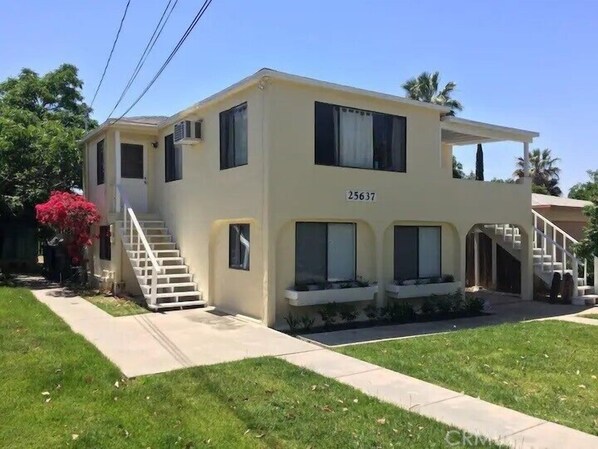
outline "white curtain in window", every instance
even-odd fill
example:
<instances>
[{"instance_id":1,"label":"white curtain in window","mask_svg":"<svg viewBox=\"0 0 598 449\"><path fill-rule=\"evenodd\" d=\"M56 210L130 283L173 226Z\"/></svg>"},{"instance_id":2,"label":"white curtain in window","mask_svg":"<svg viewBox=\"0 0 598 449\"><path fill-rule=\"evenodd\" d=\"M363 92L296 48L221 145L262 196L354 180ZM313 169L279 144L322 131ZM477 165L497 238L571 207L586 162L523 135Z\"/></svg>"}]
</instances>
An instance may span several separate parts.
<instances>
[{"instance_id":1,"label":"white curtain in window","mask_svg":"<svg viewBox=\"0 0 598 449\"><path fill-rule=\"evenodd\" d=\"M327 259L328 267L328 281L343 281L355 279L355 225L350 223L330 223L328 226L328 255Z\"/></svg>"},{"instance_id":2,"label":"white curtain in window","mask_svg":"<svg viewBox=\"0 0 598 449\"><path fill-rule=\"evenodd\" d=\"M440 228L438 227L419 227L419 278L433 277L437 277L441 275L440 270L441 245Z\"/></svg>"},{"instance_id":3,"label":"white curtain in window","mask_svg":"<svg viewBox=\"0 0 598 449\"><path fill-rule=\"evenodd\" d=\"M344 108L340 108L339 117L340 121L339 138L340 149L339 160L341 166L355 167L360 168L373 168L373 119L372 114L364 111L355 110Z\"/></svg>"}]
</instances>

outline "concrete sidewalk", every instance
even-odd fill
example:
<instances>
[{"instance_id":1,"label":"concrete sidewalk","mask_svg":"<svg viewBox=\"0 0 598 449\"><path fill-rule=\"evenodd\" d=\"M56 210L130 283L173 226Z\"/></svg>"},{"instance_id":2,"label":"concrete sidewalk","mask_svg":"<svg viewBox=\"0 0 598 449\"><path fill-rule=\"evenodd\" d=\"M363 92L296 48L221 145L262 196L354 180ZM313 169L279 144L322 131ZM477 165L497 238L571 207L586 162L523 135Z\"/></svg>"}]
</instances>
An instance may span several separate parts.
<instances>
[{"instance_id":1,"label":"concrete sidewalk","mask_svg":"<svg viewBox=\"0 0 598 449\"><path fill-rule=\"evenodd\" d=\"M598 437L545 421L453 391L308 343L271 329L210 310L199 309L114 318L79 296L65 295L61 288L33 290L34 295L67 323L74 332L80 333L114 363L129 377L162 372L188 367L234 361L249 357L276 356L299 367L311 370L353 387L381 400L461 429L465 435L479 435L519 449L593 449L598 448Z\"/></svg>"},{"instance_id":2,"label":"concrete sidewalk","mask_svg":"<svg viewBox=\"0 0 598 449\"><path fill-rule=\"evenodd\" d=\"M341 354L325 349L323 350L280 356L284 360L351 386L371 396L400 407L464 430L470 434L479 435L518 449L594 449L598 448L598 437L563 426L536 418L460 393L453 391Z\"/></svg>"}]
</instances>

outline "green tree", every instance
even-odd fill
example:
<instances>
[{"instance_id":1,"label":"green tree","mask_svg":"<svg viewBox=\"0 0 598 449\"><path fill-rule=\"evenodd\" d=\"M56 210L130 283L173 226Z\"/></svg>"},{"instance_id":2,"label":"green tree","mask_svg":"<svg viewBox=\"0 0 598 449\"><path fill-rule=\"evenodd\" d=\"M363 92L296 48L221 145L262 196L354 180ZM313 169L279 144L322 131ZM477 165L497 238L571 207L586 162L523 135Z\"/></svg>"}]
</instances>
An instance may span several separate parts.
<instances>
[{"instance_id":1,"label":"green tree","mask_svg":"<svg viewBox=\"0 0 598 449\"><path fill-rule=\"evenodd\" d=\"M0 83L0 219L19 216L33 217L35 204L46 201L53 190L68 190L81 186L81 155L77 142L85 132L86 122L91 129L98 124L89 118L91 110L84 102L81 90L83 83L78 77L78 70L74 65L64 64L57 69L41 76L29 69L23 69L17 77L11 77Z\"/></svg>"},{"instance_id":2,"label":"green tree","mask_svg":"<svg viewBox=\"0 0 598 449\"><path fill-rule=\"evenodd\" d=\"M482 145L480 142L477 146L476 155L476 162L475 179L478 180L483 181L484 179L484 161Z\"/></svg>"},{"instance_id":3,"label":"green tree","mask_svg":"<svg viewBox=\"0 0 598 449\"><path fill-rule=\"evenodd\" d=\"M449 82L440 90L440 77L439 72L430 73L428 72L422 72L418 77L412 78L406 81L402 86L406 93L408 98L415 100L446 106L451 109L450 115L455 115L456 111L460 111L464 108L461 103L451 97L457 86L455 82Z\"/></svg>"},{"instance_id":4,"label":"green tree","mask_svg":"<svg viewBox=\"0 0 598 449\"><path fill-rule=\"evenodd\" d=\"M589 260L590 264L589 269L591 274L593 271L593 257L598 255L598 203L594 202L594 204L584 207L584 213L588 218L588 222L584 229L583 237L576 246L575 251L581 258Z\"/></svg>"},{"instance_id":5,"label":"green tree","mask_svg":"<svg viewBox=\"0 0 598 449\"><path fill-rule=\"evenodd\" d=\"M462 179L466 177L465 172L464 172L462 163L458 162L458 161L454 155L453 154L452 161L453 178L460 179Z\"/></svg>"},{"instance_id":6,"label":"green tree","mask_svg":"<svg viewBox=\"0 0 598 449\"><path fill-rule=\"evenodd\" d=\"M590 181L583 183L577 183L570 189L569 194L569 198L592 201L598 201L598 170L588 170L587 173L590 179Z\"/></svg>"},{"instance_id":7,"label":"green tree","mask_svg":"<svg viewBox=\"0 0 598 449\"><path fill-rule=\"evenodd\" d=\"M538 149L534 149L530 154L530 174L532 181L532 191L535 193L541 193L555 196L559 196L563 193L558 185L560 175L560 169L557 165L559 158L552 157L551 150L547 149L542 150ZM519 157L517 161L517 167L513 175L520 180L524 177L524 157Z\"/></svg>"}]
</instances>

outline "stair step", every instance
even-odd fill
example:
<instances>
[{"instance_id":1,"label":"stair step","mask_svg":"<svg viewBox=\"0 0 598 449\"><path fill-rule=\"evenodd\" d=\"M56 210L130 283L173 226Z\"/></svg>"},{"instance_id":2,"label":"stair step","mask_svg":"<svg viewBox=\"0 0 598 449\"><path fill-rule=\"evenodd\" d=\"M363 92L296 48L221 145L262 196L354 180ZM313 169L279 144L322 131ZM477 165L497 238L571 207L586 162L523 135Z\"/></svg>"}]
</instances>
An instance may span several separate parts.
<instances>
[{"instance_id":1,"label":"stair step","mask_svg":"<svg viewBox=\"0 0 598 449\"><path fill-rule=\"evenodd\" d=\"M147 239L149 243L157 243L164 242L164 239L168 241L165 243L173 241L172 240L172 235L168 234L153 234L147 235L146 233L146 239ZM131 244L130 238L128 235L123 238L124 243L127 244ZM137 238L135 235L133 238L133 244L137 244ZM159 238L159 242L155 242L154 240L158 240Z\"/></svg>"},{"instance_id":2,"label":"stair step","mask_svg":"<svg viewBox=\"0 0 598 449\"><path fill-rule=\"evenodd\" d=\"M157 286L158 289L175 288L179 288L188 287L196 288L197 284L194 282L167 283L161 283L159 282ZM146 294L149 294L151 289L151 285L142 285L141 287L143 292ZM174 292L175 294L180 292Z\"/></svg>"},{"instance_id":3,"label":"stair step","mask_svg":"<svg viewBox=\"0 0 598 449\"><path fill-rule=\"evenodd\" d=\"M540 266L544 267L548 267L550 269L554 271L559 271L563 268L563 263L561 262L545 262L537 261L539 262L534 262L534 266L540 267Z\"/></svg>"},{"instance_id":4,"label":"stair step","mask_svg":"<svg viewBox=\"0 0 598 449\"><path fill-rule=\"evenodd\" d=\"M169 282L171 280L177 280L181 281L182 279L186 279L191 282L193 275L189 273L169 273L167 274L158 274L156 277L159 283L163 281ZM144 283L140 285L150 285L152 277L151 275L147 276L139 275L138 279Z\"/></svg>"},{"instance_id":5,"label":"stair step","mask_svg":"<svg viewBox=\"0 0 598 449\"><path fill-rule=\"evenodd\" d=\"M172 308L186 307L197 306L202 306L206 305L206 300L192 300L190 301L169 302L163 303L159 303L153 306L147 306L151 309L154 310Z\"/></svg>"},{"instance_id":6,"label":"stair step","mask_svg":"<svg viewBox=\"0 0 598 449\"><path fill-rule=\"evenodd\" d=\"M160 254L172 253L176 253L171 257L179 257L180 255L180 250L176 249L152 249L153 254L159 259L161 257ZM146 251L142 249L143 250L137 251L139 250L127 250L127 253L130 257L133 256L133 258L137 259L139 254L143 254L142 255L146 253Z\"/></svg>"},{"instance_id":7,"label":"stair step","mask_svg":"<svg viewBox=\"0 0 598 449\"><path fill-rule=\"evenodd\" d=\"M149 244L150 248L155 249L153 248L168 249L171 247L174 249L176 248L176 244L173 242L149 242ZM137 244L125 243L125 249L128 250L134 250L137 248ZM143 248L143 245L141 245L141 248Z\"/></svg>"},{"instance_id":8,"label":"stair step","mask_svg":"<svg viewBox=\"0 0 598 449\"><path fill-rule=\"evenodd\" d=\"M166 298L173 298L193 296L197 296L201 298L202 297L202 293L201 292L196 290L191 291L175 292L157 293L156 296L157 299ZM149 294L145 294L146 299L149 299Z\"/></svg>"},{"instance_id":9,"label":"stair step","mask_svg":"<svg viewBox=\"0 0 598 449\"><path fill-rule=\"evenodd\" d=\"M186 265L161 265L162 271L158 275L158 276L167 274L168 275L172 273L165 273L168 271L177 270L175 271L183 270L184 273L188 273L189 267ZM153 269L151 265L147 267L143 266L139 267L133 267L135 273L139 273L139 275L146 276L151 279L152 275L152 271Z\"/></svg>"}]
</instances>

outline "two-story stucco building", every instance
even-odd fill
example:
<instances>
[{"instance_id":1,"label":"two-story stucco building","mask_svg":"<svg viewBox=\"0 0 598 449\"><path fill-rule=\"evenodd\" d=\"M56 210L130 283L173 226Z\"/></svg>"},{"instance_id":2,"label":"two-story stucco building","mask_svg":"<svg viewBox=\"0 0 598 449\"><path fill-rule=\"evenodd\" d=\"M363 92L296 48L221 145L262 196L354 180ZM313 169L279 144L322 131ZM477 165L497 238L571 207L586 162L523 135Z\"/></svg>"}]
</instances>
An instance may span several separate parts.
<instances>
[{"instance_id":1,"label":"two-story stucco building","mask_svg":"<svg viewBox=\"0 0 598 449\"><path fill-rule=\"evenodd\" d=\"M452 147L458 145L503 141L521 142L524 159L528 160L528 145L538 133L448 117L448 108L264 69L171 117L140 117L109 120L85 136L84 190L87 197L98 205L103 218L99 243L93 246L91 267L95 276L134 294L144 293L151 308L208 304L228 312L249 316L269 326L279 325L292 307L312 310L314 305L334 301L373 301L380 306L420 280L443 280L453 288L463 287L466 269L466 236L474 230L492 224L511 224L512 244L521 261L521 297L532 298L534 255L530 181L505 184L460 180L452 178ZM419 296L433 292L435 287L419 287Z\"/></svg>"}]
</instances>

